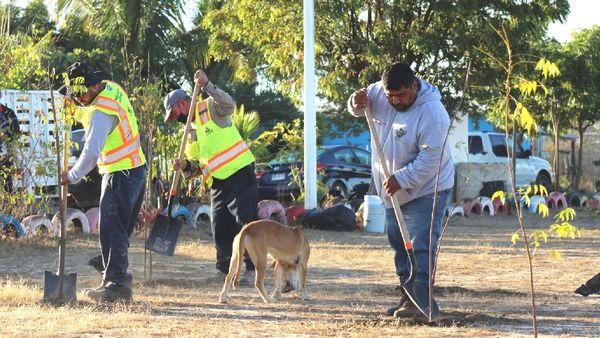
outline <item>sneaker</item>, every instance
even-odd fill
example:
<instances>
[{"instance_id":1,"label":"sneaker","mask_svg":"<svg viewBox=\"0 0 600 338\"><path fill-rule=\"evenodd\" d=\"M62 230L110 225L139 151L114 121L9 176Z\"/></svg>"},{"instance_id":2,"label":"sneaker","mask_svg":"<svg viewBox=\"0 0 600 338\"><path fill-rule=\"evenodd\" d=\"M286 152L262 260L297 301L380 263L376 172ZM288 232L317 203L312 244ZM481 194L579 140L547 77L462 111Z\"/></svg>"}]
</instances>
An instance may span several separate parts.
<instances>
[{"instance_id":1,"label":"sneaker","mask_svg":"<svg viewBox=\"0 0 600 338\"><path fill-rule=\"evenodd\" d=\"M97 270L100 274L104 273L104 266L102 258L102 255L99 255L92 258L88 261L88 265L92 267Z\"/></svg>"},{"instance_id":2,"label":"sneaker","mask_svg":"<svg viewBox=\"0 0 600 338\"><path fill-rule=\"evenodd\" d=\"M132 290L128 287L116 284L112 282L108 282L105 286L95 289L88 289L84 291L84 295L93 300L99 302L121 302L128 303L132 301Z\"/></svg>"},{"instance_id":3,"label":"sneaker","mask_svg":"<svg viewBox=\"0 0 600 338\"><path fill-rule=\"evenodd\" d=\"M238 279L238 285L253 285L255 281L255 276L256 274L254 270L245 270L242 274Z\"/></svg>"}]
</instances>

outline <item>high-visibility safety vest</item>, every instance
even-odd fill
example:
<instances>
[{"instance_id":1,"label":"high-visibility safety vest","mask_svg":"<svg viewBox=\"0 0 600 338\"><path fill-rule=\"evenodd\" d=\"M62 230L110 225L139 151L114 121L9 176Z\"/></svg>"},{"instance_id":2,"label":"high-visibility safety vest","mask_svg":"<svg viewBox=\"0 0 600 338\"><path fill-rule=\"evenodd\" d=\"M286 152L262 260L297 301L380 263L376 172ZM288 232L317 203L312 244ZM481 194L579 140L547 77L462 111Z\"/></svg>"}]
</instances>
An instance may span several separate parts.
<instances>
[{"instance_id":1,"label":"high-visibility safety vest","mask_svg":"<svg viewBox=\"0 0 600 338\"><path fill-rule=\"evenodd\" d=\"M223 128L216 124L211 117L211 112L209 111L208 98L197 103L195 111L195 116L196 134L197 140L191 145L187 153L189 157L199 160L202 174L206 183L211 186L213 177L223 180L229 177L242 168L254 162L255 159L246 143L242 138L234 125Z\"/></svg>"},{"instance_id":2,"label":"high-visibility safety vest","mask_svg":"<svg viewBox=\"0 0 600 338\"><path fill-rule=\"evenodd\" d=\"M82 108L79 112L79 118L86 132L89 128L93 112L98 111L118 118L118 124L108 136L97 162L98 167L101 174L114 172L138 167L146 163L146 160L141 147L140 135L138 129L137 121L133 109L125 92L119 85L111 81L104 80L105 88L98 95L89 107Z\"/></svg>"}]
</instances>

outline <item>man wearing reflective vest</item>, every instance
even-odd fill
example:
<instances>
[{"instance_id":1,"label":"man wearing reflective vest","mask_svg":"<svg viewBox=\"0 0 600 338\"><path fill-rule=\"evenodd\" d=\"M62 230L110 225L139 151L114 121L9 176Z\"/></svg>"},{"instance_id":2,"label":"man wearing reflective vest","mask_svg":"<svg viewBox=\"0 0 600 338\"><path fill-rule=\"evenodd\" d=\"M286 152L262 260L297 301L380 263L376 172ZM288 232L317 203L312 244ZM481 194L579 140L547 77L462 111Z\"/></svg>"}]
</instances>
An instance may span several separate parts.
<instances>
[{"instance_id":1,"label":"man wearing reflective vest","mask_svg":"<svg viewBox=\"0 0 600 338\"><path fill-rule=\"evenodd\" d=\"M210 96L206 99L199 99L195 109L194 123L196 128L191 133L190 142L186 149L187 159L174 161L174 170L182 170L185 178L201 176L204 182L210 187L212 212L211 227L216 246L217 256L216 266L221 277L227 274L232 250L233 240L243 225L258 219L257 202L258 197L257 184L254 167L254 157L229 117L235 109L235 102L231 96L210 82L202 69L195 73L195 82ZM164 103L166 113L165 122L176 121L185 124L191 103L191 99L185 91L178 89L170 92L165 98ZM247 282L253 279L254 267L250 259L246 258L246 271L240 280Z\"/></svg>"},{"instance_id":2,"label":"man wearing reflective vest","mask_svg":"<svg viewBox=\"0 0 600 338\"><path fill-rule=\"evenodd\" d=\"M121 301L128 302L132 300L132 278L128 271L128 257L129 237L133 231L141 206L145 189L146 161L141 145L137 122L133 109L125 92L117 83L103 79L103 73L97 71L89 64L77 62L67 68L71 98L74 104L81 107L75 109L75 117L85 128L85 144L79 157L72 169L61 174L61 184L68 184L77 182L97 165L102 176L102 187L99 210L100 214L99 234L104 269L102 282L99 288L85 290L84 294L93 300L109 302Z\"/></svg>"}]
</instances>

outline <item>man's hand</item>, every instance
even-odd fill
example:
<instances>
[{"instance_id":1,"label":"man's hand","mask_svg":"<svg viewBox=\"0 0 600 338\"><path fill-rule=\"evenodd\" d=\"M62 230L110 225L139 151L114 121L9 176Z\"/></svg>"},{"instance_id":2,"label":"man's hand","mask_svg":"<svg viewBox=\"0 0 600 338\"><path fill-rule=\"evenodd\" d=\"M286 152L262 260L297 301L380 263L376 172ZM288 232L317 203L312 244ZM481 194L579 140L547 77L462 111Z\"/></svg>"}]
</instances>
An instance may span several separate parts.
<instances>
[{"instance_id":1,"label":"man's hand","mask_svg":"<svg viewBox=\"0 0 600 338\"><path fill-rule=\"evenodd\" d=\"M185 159L175 159L173 162L173 170L175 171L180 170L184 170L189 167L189 161Z\"/></svg>"},{"instance_id":2,"label":"man's hand","mask_svg":"<svg viewBox=\"0 0 600 338\"><path fill-rule=\"evenodd\" d=\"M394 175L393 175L389 177L383 182L383 186L387 194L391 197L393 197L394 193L395 193L402 188L401 187Z\"/></svg>"},{"instance_id":3,"label":"man's hand","mask_svg":"<svg viewBox=\"0 0 600 338\"><path fill-rule=\"evenodd\" d=\"M196 84L197 84L201 87L205 87L208 83L209 80L208 79L206 75L201 69L197 70L194 76L194 80Z\"/></svg>"},{"instance_id":4,"label":"man's hand","mask_svg":"<svg viewBox=\"0 0 600 338\"><path fill-rule=\"evenodd\" d=\"M60 181L61 185L67 185L71 183L69 180L68 176L68 172L66 171L65 171L61 173L61 176Z\"/></svg>"},{"instance_id":5,"label":"man's hand","mask_svg":"<svg viewBox=\"0 0 600 338\"><path fill-rule=\"evenodd\" d=\"M352 94L351 99L351 104L353 108L358 109L363 109L367 107L368 103L368 94L366 88L364 88L356 91Z\"/></svg>"}]
</instances>

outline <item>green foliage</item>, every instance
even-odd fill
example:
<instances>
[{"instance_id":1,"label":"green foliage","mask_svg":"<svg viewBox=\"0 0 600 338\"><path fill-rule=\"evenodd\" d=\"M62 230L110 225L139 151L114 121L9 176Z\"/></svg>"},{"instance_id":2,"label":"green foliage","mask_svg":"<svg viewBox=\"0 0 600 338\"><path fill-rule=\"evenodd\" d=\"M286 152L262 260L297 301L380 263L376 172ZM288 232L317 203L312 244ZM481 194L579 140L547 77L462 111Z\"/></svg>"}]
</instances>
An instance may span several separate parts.
<instances>
[{"instance_id":1,"label":"green foliage","mask_svg":"<svg viewBox=\"0 0 600 338\"><path fill-rule=\"evenodd\" d=\"M513 137L516 132L514 129L517 125L530 136L533 135L532 131L539 131L534 115L527 106L525 102L531 97L539 94L537 89L540 88L544 89L544 95L548 95L548 90L542 81L525 77L527 69L520 69L520 65L528 66L531 62L531 56L527 55L517 58L512 52L509 34L504 27L501 29L495 29L497 35L502 41L506 49L505 60L497 57L484 49L478 48L476 49L493 61L498 67L506 72L504 83L496 84L498 92L503 94L491 99L493 104L488 116L489 118L499 128L506 131L513 131ZM545 80L559 76L561 74L557 65L542 57L538 59L535 68ZM513 108L512 115L510 112L512 106ZM519 89L515 93L513 89Z\"/></svg>"},{"instance_id":2,"label":"green foliage","mask_svg":"<svg viewBox=\"0 0 600 338\"><path fill-rule=\"evenodd\" d=\"M575 210L569 207L561 210L554 217L555 222L549 226L548 231L540 230L534 231L529 237L529 244L533 249L533 256L543 243L547 243L549 235L555 236L559 238L573 238L580 236L580 230L568 222L575 218L576 214ZM529 206L530 202L530 193L539 194L546 197L548 194L544 186L538 185L533 186L529 186L525 189L519 189L520 194L525 206ZM549 212L548 205L539 203L537 212L543 217L547 217ZM512 234L511 239L512 245L516 245L521 239L521 230ZM504 192L498 191L493 194L492 199L499 198L504 202ZM561 258L560 252L553 250L548 253L552 257L559 259Z\"/></svg>"},{"instance_id":3,"label":"green foliage","mask_svg":"<svg viewBox=\"0 0 600 338\"><path fill-rule=\"evenodd\" d=\"M303 124L300 119L296 119L290 123L278 122L272 129L263 132L255 139L251 141L251 149L258 162L265 162L271 160L278 162L291 163L303 160L304 137Z\"/></svg>"},{"instance_id":4,"label":"green foliage","mask_svg":"<svg viewBox=\"0 0 600 338\"><path fill-rule=\"evenodd\" d=\"M567 221L573 220L575 217L576 213L574 209L569 207L562 210L557 214L554 217L555 220L559 220L564 222Z\"/></svg>"},{"instance_id":5,"label":"green foliage","mask_svg":"<svg viewBox=\"0 0 600 338\"><path fill-rule=\"evenodd\" d=\"M102 68L110 72L115 80L122 82L126 72L124 68L128 63L128 58L136 56L146 65L142 69L145 76L152 74L158 76L166 72L162 67L168 59L172 58L170 43L175 35L183 31L182 14L182 0L127 0L105 1L73 0L57 0L56 4L57 12L64 18L61 24L61 30L68 34L70 39L77 42L73 48L79 48L88 49L99 48L109 51L107 59L99 60ZM126 62L115 69L115 63L119 65L118 57L120 49L125 57Z\"/></svg>"},{"instance_id":6,"label":"green foliage","mask_svg":"<svg viewBox=\"0 0 600 338\"><path fill-rule=\"evenodd\" d=\"M580 232L578 228L572 225L568 222L560 222L562 223L558 223L552 224L550 229L552 233L554 233L560 238L569 238L573 239L580 236Z\"/></svg>"},{"instance_id":7,"label":"green foliage","mask_svg":"<svg viewBox=\"0 0 600 338\"><path fill-rule=\"evenodd\" d=\"M47 72L46 65L54 50L52 38L50 32L38 40L29 36L21 34L11 35L0 35L0 88L23 89L37 89L45 87L45 79Z\"/></svg>"},{"instance_id":8,"label":"green foliage","mask_svg":"<svg viewBox=\"0 0 600 338\"><path fill-rule=\"evenodd\" d=\"M305 192L304 185L303 177L301 168L295 167L295 166L291 168L292 179L288 185L298 187L300 191L299 195L290 194L295 205L296 204L303 204L306 196ZM326 184L322 182L321 177L317 177L317 200L321 201L323 197L327 194L329 190ZM322 175L321 171L318 175Z\"/></svg>"},{"instance_id":9,"label":"green foliage","mask_svg":"<svg viewBox=\"0 0 600 338\"><path fill-rule=\"evenodd\" d=\"M256 131L260 124L260 119L258 113L254 111L252 112L245 113L244 104L235 109L232 115L232 123L236 128L239 132L242 138L248 143L249 143L251 135Z\"/></svg>"},{"instance_id":10,"label":"green foliage","mask_svg":"<svg viewBox=\"0 0 600 338\"><path fill-rule=\"evenodd\" d=\"M511 37L518 37L514 49L527 53L530 41L541 38L548 22L564 18L568 12L568 1L562 0L549 2L540 0L527 1L527 5L510 1L480 3L473 1L446 2L442 1L370 1L347 0L343 1L315 1L315 34L316 70L319 77L319 92L333 103L336 113L344 108L347 97L353 91L379 79L382 71L392 61L404 61L413 66L419 75L437 84L442 90L448 110L452 111L462 93L454 89L460 88L468 59L474 59L473 74L482 86L494 81L497 71L492 69L487 61L478 57L473 58L475 46L496 52L498 48L493 30L489 25L510 27ZM299 102L301 96L303 73L303 46L302 3L298 1L235 0L223 2L221 7L208 12L202 21L202 28L210 31L210 54L218 60L225 60L236 54L241 69L236 74L237 79L247 81L259 76L274 82L277 88ZM473 92L483 102L488 91Z\"/></svg>"}]
</instances>

